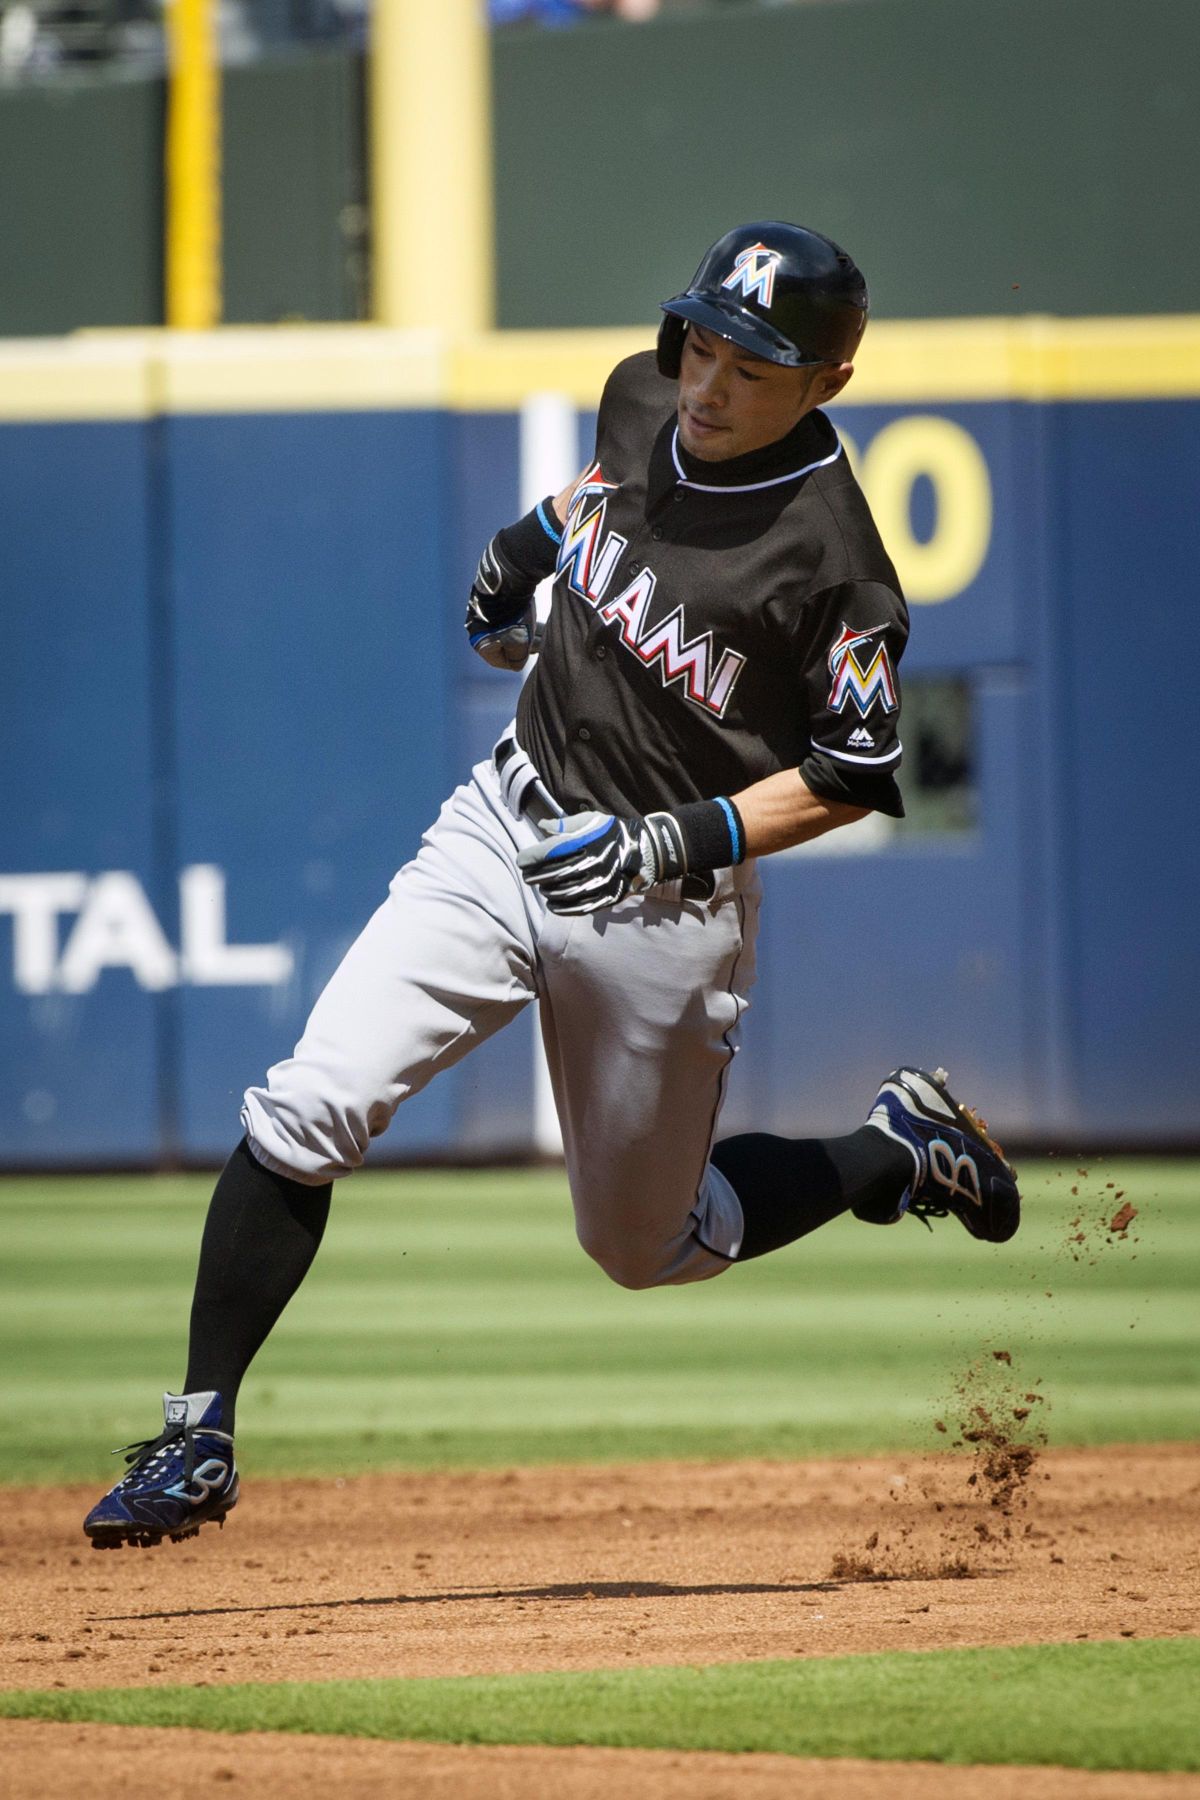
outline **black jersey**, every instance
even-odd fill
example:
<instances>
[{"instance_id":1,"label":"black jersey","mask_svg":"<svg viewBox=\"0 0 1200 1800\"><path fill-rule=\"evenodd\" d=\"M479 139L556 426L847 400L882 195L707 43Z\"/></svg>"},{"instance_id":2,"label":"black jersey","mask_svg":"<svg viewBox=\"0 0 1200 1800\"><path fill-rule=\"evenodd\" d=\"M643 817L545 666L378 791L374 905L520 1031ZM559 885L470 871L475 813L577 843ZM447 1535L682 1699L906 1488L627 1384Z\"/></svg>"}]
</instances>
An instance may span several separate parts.
<instances>
[{"instance_id":1,"label":"black jersey","mask_svg":"<svg viewBox=\"0 0 1200 1800\"><path fill-rule=\"evenodd\" d=\"M593 807L628 816L739 791L761 778L794 767L816 793L899 816L903 810L894 776L900 760L898 664L909 626L898 580L832 425L820 411L808 415L781 443L720 464L688 456L676 433L676 385L659 375L652 352L618 364L606 385L599 412L595 462L574 492L560 550L545 644L519 699L517 736L566 812Z\"/></svg>"}]
</instances>

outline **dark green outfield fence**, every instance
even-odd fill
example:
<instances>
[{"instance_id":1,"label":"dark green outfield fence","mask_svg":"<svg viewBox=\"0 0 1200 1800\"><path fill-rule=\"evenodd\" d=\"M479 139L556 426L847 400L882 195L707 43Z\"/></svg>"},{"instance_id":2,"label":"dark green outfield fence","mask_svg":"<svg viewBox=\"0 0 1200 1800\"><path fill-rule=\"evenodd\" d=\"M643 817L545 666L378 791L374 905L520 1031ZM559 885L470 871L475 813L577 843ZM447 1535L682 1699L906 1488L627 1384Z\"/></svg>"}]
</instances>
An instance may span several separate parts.
<instances>
[{"instance_id":1,"label":"dark green outfield fence","mask_svg":"<svg viewBox=\"0 0 1200 1800\"><path fill-rule=\"evenodd\" d=\"M163 81L98 74L0 92L0 336L63 332L82 326L153 325L162 322L163 206L162 136L165 102ZM223 84L224 269L225 319L236 324L365 317L368 301L364 87L361 59L339 52L312 50L225 70Z\"/></svg>"},{"instance_id":2,"label":"dark green outfield fence","mask_svg":"<svg viewBox=\"0 0 1200 1800\"><path fill-rule=\"evenodd\" d=\"M689 274L701 247L734 220L757 214L801 218L842 237L867 269L882 317L1200 311L1200 242L1193 226L1200 171L1200 9L1197 0L831 0L827 3L668 16L636 29L601 20L566 31L501 32L494 43L499 324L515 328L639 323ZM0 335L59 331L83 324L150 324L161 318L161 83L95 78L0 92ZM366 306L364 86L359 58L321 50L226 71L226 317L233 322L361 317Z\"/></svg>"},{"instance_id":3,"label":"dark green outfield fence","mask_svg":"<svg viewBox=\"0 0 1200 1800\"><path fill-rule=\"evenodd\" d=\"M161 145L164 110L162 83L92 79L0 90L0 335L62 332L80 326L159 324L162 316L162 198Z\"/></svg>"},{"instance_id":4,"label":"dark green outfield fence","mask_svg":"<svg viewBox=\"0 0 1200 1800\"><path fill-rule=\"evenodd\" d=\"M868 273L878 314L895 317L1168 312L1200 310L1200 241L1194 227L1200 179L1200 7L1195 0L834 0L828 3L662 19L653 26L499 40L495 51L500 323L515 326L627 324L653 316L658 300L684 283L705 244L739 218L771 216L810 222L845 240Z\"/></svg>"}]
</instances>

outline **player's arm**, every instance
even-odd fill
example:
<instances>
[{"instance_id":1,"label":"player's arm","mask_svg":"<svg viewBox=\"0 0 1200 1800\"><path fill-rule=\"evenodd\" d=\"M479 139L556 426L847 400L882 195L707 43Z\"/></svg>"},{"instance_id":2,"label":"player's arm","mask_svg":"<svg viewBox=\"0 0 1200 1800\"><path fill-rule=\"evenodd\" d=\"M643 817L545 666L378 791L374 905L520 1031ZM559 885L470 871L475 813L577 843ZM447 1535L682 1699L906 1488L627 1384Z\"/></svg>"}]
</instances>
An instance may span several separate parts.
<instances>
[{"instance_id":1,"label":"player's arm","mask_svg":"<svg viewBox=\"0 0 1200 1800\"><path fill-rule=\"evenodd\" d=\"M567 521L572 497L592 464L553 497L548 496L524 518L498 532L483 553L469 597L465 625L473 650L492 666L519 671L538 648L539 635L533 594L539 583L555 571L562 531ZM597 442L604 433L606 416L620 411L629 403L631 370L642 360L630 357L613 369L601 397L597 429Z\"/></svg>"},{"instance_id":2,"label":"player's arm","mask_svg":"<svg viewBox=\"0 0 1200 1800\"><path fill-rule=\"evenodd\" d=\"M483 552L470 590L465 625L472 648L493 667L519 671L536 647L537 625L534 597L536 588L556 568L559 545L572 494L581 477L577 477L556 496L547 496L520 520L496 533Z\"/></svg>"},{"instance_id":3,"label":"player's arm","mask_svg":"<svg viewBox=\"0 0 1200 1800\"><path fill-rule=\"evenodd\" d=\"M786 770L761 780L731 798L745 835L741 855L752 857L770 854L811 840L834 829L866 817L871 808L824 797L810 789L799 770Z\"/></svg>"},{"instance_id":4,"label":"player's arm","mask_svg":"<svg viewBox=\"0 0 1200 1800\"><path fill-rule=\"evenodd\" d=\"M567 914L590 913L693 872L715 871L805 841L864 816L871 809L821 797L810 789L795 769L766 778L732 798L687 803L672 810L648 813L644 818L625 818L592 811L545 823L541 829L547 841L522 850L517 861L527 883L541 890L551 910Z\"/></svg>"},{"instance_id":5,"label":"player's arm","mask_svg":"<svg viewBox=\"0 0 1200 1800\"><path fill-rule=\"evenodd\" d=\"M903 806L895 776L901 758L899 661L907 640L907 616L899 594L876 582L849 582L832 587L798 613L791 643L808 720L810 749L800 766L768 777L732 797L745 832L744 855L765 855L803 843L877 811L902 817Z\"/></svg>"},{"instance_id":6,"label":"player's arm","mask_svg":"<svg viewBox=\"0 0 1200 1800\"><path fill-rule=\"evenodd\" d=\"M554 497L553 506L560 526L565 526L570 508L571 497L587 472L586 467L564 487L558 495Z\"/></svg>"},{"instance_id":7,"label":"player's arm","mask_svg":"<svg viewBox=\"0 0 1200 1800\"><path fill-rule=\"evenodd\" d=\"M903 805L894 775L902 752L897 732L900 698L896 668L908 630L900 596L877 583L848 583L837 586L800 617L801 641L792 645L800 673L798 704L804 706L811 747L800 766L768 777L735 794L629 819L591 811L541 827L550 841L525 849L518 859L525 880L541 890L550 909L564 913L587 913L692 872L715 871L813 839L876 811L902 817Z\"/></svg>"}]
</instances>

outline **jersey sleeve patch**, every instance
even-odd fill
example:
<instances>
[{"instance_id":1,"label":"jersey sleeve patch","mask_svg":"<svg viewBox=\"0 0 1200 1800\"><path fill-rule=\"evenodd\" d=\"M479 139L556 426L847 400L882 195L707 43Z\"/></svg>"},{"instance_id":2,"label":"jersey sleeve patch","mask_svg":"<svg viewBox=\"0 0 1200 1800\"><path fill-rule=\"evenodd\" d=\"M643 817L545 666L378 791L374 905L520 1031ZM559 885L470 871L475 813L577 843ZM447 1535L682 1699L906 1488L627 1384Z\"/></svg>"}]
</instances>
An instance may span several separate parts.
<instances>
[{"instance_id":1,"label":"jersey sleeve patch","mask_svg":"<svg viewBox=\"0 0 1200 1800\"><path fill-rule=\"evenodd\" d=\"M902 700L898 666L907 640L907 616L902 597L880 583L853 580L827 590L801 613L792 642L802 679L809 743L846 781L894 774L901 758L899 728Z\"/></svg>"},{"instance_id":2,"label":"jersey sleeve patch","mask_svg":"<svg viewBox=\"0 0 1200 1800\"><path fill-rule=\"evenodd\" d=\"M897 682L885 638L888 626L886 622L864 629L842 624L840 633L829 649L827 661L830 683L827 706L830 714L841 715L851 712L864 721L877 709L886 715L896 712L899 706ZM850 733L847 745L861 749L874 748L874 739L864 727Z\"/></svg>"}]
</instances>

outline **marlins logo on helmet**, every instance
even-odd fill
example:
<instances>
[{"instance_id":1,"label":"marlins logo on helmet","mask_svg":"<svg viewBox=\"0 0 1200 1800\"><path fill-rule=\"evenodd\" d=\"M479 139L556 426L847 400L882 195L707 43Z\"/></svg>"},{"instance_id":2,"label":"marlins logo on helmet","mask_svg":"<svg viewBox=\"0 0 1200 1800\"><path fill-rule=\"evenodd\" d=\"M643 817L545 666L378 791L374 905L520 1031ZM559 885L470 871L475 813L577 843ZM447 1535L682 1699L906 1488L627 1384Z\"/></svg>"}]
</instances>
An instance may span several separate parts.
<instances>
[{"instance_id":1,"label":"marlins logo on helmet","mask_svg":"<svg viewBox=\"0 0 1200 1800\"><path fill-rule=\"evenodd\" d=\"M723 289L732 290L739 288L746 299L757 298L765 309L770 310L773 299L776 271L781 254L758 242L739 252L732 269L721 284Z\"/></svg>"}]
</instances>

